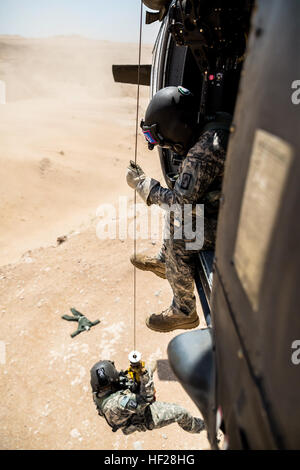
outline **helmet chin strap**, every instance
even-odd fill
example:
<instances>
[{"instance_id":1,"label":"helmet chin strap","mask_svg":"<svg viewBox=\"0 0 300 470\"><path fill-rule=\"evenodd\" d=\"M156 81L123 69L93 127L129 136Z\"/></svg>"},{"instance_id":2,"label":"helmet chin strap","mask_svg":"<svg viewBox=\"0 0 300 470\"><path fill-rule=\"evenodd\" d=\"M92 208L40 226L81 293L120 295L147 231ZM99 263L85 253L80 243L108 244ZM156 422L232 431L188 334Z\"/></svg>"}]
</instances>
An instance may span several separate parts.
<instances>
[{"instance_id":1,"label":"helmet chin strap","mask_svg":"<svg viewBox=\"0 0 300 470\"><path fill-rule=\"evenodd\" d=\"M183 152L184 152L184 148L183 145L179 144L174 144L173 147L174 151L179 154Z\"/></svg>"}]
</instances>

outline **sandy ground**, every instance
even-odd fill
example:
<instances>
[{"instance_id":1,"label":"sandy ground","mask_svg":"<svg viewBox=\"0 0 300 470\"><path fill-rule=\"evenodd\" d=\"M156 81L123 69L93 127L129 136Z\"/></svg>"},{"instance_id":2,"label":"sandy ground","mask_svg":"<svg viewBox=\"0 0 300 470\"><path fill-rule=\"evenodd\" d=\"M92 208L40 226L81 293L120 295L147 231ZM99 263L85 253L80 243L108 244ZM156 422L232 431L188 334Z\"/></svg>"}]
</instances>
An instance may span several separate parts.
<instances>
[{"instance_id":1,"label":"sandy ground","mask_svg":"<svg viewBox=\"0 0 300 470\"><path fill-rule=\"evenodd\" d=\"M1 161L0 210L1 219L0 244L0 314L1 321L0 347L0 449L206 449L208 445L205 431L198 436L185 433L175 424L163 429L124 437L120 430L114 434L97 414L92 401L89 382L89 369L99 359L113 359L120 368L127 368L127 356L133 347L133 269L128 259L133 249L133 240L100 240L95 232L98 225L97 208L106 202L117 207L119 195L132 200L132 192L125 182L125 169L129 159L134 157L136 86L114 84L111 73L112 63L136 63L137 46L88 40L76 37L35 40L1 36L0 41L0 79L7 83L7 104L0 106L0 157ZM168 367L166 350L169 340L179 333L161 334L152 332L145 327L145 316L168 306L172 296L168 283L150 273L138 272L137 277L137 347L146 359L156 358L160 362L155 377L158 400L177 402L199 416L198 411L176 381ZM101 324L71 340L70 334L76 327L60 318L74 306L92 320L99 319ZM157 154L148 151L140 136L138 158L146 173L162 180ZM138 249L152 254L159 248L159 242L139 240ZM148 88L141 87L141 117L148 101ZM143 63L151 63L151 46L144 46ZM67 234L67 241L58 246L55 239ZM117 212L116 222L125 215Z\"/></svg>"}]
</instances>

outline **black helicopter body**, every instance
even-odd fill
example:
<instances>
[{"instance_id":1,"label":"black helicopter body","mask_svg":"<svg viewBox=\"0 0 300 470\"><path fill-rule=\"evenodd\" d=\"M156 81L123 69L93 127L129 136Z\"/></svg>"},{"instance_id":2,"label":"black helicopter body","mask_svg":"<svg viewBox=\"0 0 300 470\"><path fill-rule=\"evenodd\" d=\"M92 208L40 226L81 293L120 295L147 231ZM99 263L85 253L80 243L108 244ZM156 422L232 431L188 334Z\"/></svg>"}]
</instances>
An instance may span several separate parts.
<instances>
[{"instance_id":1,"label":"black helicopter body","mask_svg":"<svg viewBox=\"0 0 300 470\"><path fill-rule=\"evenodd\" d=\"M216 435L219 428L225 433L228 449L300 449L300 316L297 308L300 303L300 251L298 245L300 237L299 209L300 151L299 121L300 105L300 63L299 58L300 2L296 0L159 0L142 0L153 11L147 12L146 22L160 21L161 25L154 48L152 65L140 66L140 84L150 85L150 97L160 89L170 85L181 85L191 90L199 101L199 116L206 118L221 109L233 114L233 123L227 156L215 252L204 252L199 255L198 273L195 280L208 328L178 335L168 346L169 361L182 386L198 406L205 420L212 448L218 448ZM167 149L158 149L166 183L171 189L182 158ZM113 70L116 81L137 82L137 67L115 66Z\"/></svg>"}]
</instances>

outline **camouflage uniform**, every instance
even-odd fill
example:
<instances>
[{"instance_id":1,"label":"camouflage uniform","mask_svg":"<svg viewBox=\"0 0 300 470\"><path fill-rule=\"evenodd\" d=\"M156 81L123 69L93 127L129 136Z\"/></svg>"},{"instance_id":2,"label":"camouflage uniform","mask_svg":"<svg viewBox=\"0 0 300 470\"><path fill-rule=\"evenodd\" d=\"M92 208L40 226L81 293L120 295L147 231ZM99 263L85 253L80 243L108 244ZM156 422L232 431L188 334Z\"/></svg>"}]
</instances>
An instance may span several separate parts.
<instances>
[{"instance_id":1,"label":"camouflage uniform","mask_svg":"<svg viewBox=\"0 0 300 470\"><path fill-rule=\"evenodd\" d=\"M191 433L200 433L204 428L204 424L203 420L194 417L187 411L183 408L175 404L155 402L155 393L153 379L151 370L147 369L145 373L141 376L140 392L136 394L127 389L108 394L103 397L98 398L96 393L93 393L93 398L100 416L104 417L115 433L118 429L122 429L123 434L127 435L136 431L143 432L163 427L173 423L177 422L182 429Z\"/></svg>"},{"instance_id":2,"label":"camouflage uniform","mask_svg":"<svg viewBox=\"0 0 300 470\"><path fill-rule=\"evenodd\" d=\"M191 148L181 166L178 177L173 190L163 188L158 181L151 179L151 190L147 199L147 205L157 204L164 208L177 205L181 208L186 204L190 204L194 207L198 204L204 204L204 239L203 250L214 249L216 234L218 212L228 137L228 130L215 128L206 131L201 135L197 143ZM196 303L194 293L194 283L195 261L199 249L195 250L186 250L186 241L184 237L180 240L174 238L176 227L174 227L174 217L170 218L170 237L164 240L164 245L160 255L161 259L165 258L166 266L166 276L172 288L174 296L172 306L175 313L183 313L187 315L196 310Z\"/></svg>"}]
</instances>

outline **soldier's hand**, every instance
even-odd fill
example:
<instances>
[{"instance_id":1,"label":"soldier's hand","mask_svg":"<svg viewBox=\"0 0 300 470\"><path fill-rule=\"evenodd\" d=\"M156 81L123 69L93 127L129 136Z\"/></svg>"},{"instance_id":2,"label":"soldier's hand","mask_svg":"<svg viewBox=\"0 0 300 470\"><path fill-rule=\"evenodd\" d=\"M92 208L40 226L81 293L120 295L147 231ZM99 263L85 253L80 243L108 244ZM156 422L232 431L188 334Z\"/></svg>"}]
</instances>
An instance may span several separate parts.
<instances>
[{"instance_id":1,"label":"soldier's hand","mask_svg":"<svg viewBox=\"0 0 300 470\"><path fill-rule=\"evenodd\" d=\"M154 373L157 369L157 360L155 359L150 360L147 364L147 369L151 371L152 374L154 374Z\"/></svg>"},{"instance_id":2,"label":"soldier's hand","mask_svg":"<svg viewBox=\"0 0 300 470\"><path fill-rule=\"evenodd\" d=\"M138 370L138 371L141 376L148 372L146 368L143 366Z\"/></svg>"},{"instance_id":3,"label":"soldier's hand","mask_svg":"<svg viewBox=\"0 0 300 470\"><path fill-rule=\"evenodd\" d=\"M139 374L143 374L145 371L146 370L144 366L140 364L139 364L135 366L131 365L130 367L132 371Z\"/></svg>"},{"instance_id":4,"label":"soldier's hand","mask_svg":"<svg viewBox=\"0 0 300 470\"><path fill-rule=\"evenodd\" d=\"M126 177L127 183L131 188L136 189L139 183L145 179L145 174L140 166L136 164L131 160L130 163L129 167L127 169Z\"/></svg>"},{"instance_id":5,"label":"soldier's hand","mask_svg":"<svg viewBox=\"0 0 300 470\"><path fill-rule=\"evenodd\" d=\"M145 174L144 173L144 172L141 167L132 160L130 160L130 163L129 168L136 171L140 176Z\"/></svg>"}]
</instances>

